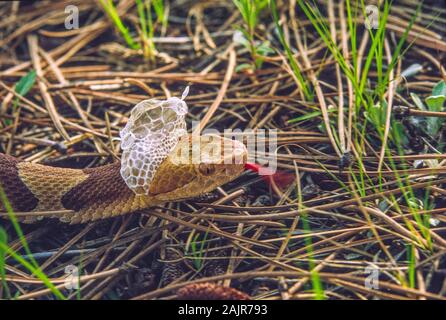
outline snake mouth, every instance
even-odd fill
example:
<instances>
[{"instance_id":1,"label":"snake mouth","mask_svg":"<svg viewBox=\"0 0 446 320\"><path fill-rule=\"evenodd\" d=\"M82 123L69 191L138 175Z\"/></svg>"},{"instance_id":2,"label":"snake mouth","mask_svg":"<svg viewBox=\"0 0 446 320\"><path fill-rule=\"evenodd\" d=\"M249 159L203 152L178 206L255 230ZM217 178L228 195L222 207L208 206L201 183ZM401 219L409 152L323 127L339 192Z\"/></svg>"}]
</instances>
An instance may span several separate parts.
<instances>
[{"instance_id":1,"label":"snake mouth","mask_svg":"<svg viewBox=\"0 0 446 320\"><path fill-rule=\"evenodd\" d=\"M233 180L244 172L248 156L247 149L243 143L236 140L226 139L222 139L221 143L223 144L220 153L219 161L206 161L206 159L197 165L195 165L196 171L196 176L191 179L187 185L183 186L184 189L190 190L192 196L197 196L203 193L209 192L220 186Z\"/></svg>"},{"instance_id":2,"label":"snake mouth","mask_svg":"<svg viewBox=\"0 0 446 320\"><path fill-rule=\"evenodd\" d=\"M242 142L235 140L231 140L230 148L229 153L226 148L223 156L223 160L221 163L223 166L225 174L230 177L239 175L244 171L245 163L246 165L248 155L246 146Z\"/></svg>"}]
</instances>

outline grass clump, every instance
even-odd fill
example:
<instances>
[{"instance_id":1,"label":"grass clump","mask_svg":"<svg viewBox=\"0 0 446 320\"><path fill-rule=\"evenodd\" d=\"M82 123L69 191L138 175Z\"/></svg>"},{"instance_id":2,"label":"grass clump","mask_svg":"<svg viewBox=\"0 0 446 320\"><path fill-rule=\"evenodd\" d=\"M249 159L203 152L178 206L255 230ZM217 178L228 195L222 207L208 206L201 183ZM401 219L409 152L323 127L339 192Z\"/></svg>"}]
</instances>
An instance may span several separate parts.
<instances>
[{"instance_id":1,"label":"grass clump","mask_svg":"<svg viewBox=\"0 0 446 320\"><path fill-rule=\"evenodd\" d=\"M166 6L165 8L164 0L135 0L137 9L138 18L140 24L138 30L139 36L135 39L131 34L129 29L119 15L117 7L114 4L112 0L100 0L100 4L113 23L116 28L124 39L128 47L134 50L142 50L144 57L154 60L156 53L156 49L153 40L157 26L161 25L164 30L167 26L168 20ZM155 20L153 17L154 14Z\"/></svg>"},{"instance_id":2,"label":"grass clump","mask_svg":"<svg viewBox=\"0 0 446 320\"><path fill-rule=\"evenodd\" d=\"M233 0L233 2L241 14L244 22L243 27L238 28L239 34L236 34L235 40L245 46L249 51L251 55L252 63L241 64L237 67L237 71L244 69L253 69L253 70L261 68L264 61L264 57L272 53L273 52L268 41L257 41L255 35L257 26L259 21L259 17L262 11L267 8L268 0Z\"/></svg>"}]
</instances>

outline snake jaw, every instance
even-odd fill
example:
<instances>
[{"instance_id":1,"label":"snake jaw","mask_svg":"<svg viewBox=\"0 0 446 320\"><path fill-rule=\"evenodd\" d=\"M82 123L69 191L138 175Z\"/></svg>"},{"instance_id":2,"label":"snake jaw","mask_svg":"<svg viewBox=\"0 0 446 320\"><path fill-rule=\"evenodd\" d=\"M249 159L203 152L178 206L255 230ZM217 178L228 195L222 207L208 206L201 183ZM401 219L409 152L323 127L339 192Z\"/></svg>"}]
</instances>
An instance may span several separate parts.
<instances>
[{"instance_id":1,"label":"snake jaw","mask_svg":"<svg viewBox=\"0 0 446 320\"><path fill-rule=\"evenodd\" d=\"M234 177L230 180L232 180L240 175L244 170L245 165L247 161L247 156L248 156L246 147L241 141L225 139L225 143L228 143L231 147L226 151L220 164L223 169L223 175L229 178Z\"/></svg>"}]
</instances>

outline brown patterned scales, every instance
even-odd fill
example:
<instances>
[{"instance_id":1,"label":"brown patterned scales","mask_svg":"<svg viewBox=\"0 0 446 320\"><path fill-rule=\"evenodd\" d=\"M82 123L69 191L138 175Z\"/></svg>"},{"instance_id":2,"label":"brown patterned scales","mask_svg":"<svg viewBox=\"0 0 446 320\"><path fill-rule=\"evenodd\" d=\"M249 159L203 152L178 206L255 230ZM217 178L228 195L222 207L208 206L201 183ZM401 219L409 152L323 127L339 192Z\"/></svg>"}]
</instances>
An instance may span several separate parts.
<instances>
[{"instance_id":1,"label":"brown patterned scales","mask_svg":"<svg viewBox=\"0 0 446 320\"><path fill-rule=\"evenodd\" d=\"M234 179L243 172L246 159L246 149L236 146L242 153L242 163L229 163L222 153L219 163L208 163L204 162L196 163L177 163L176 157L180 150L184 150L184 145L191 146L193 138L189 136L185 136L166 159L160 165L151 183L148 194L135 194L125 183L120 174L120 163L115 163L96 168L86 169L75 169L59 168L26 162L0 153L0 183L14 211L18 213L30 212L19 217L22 222L29 223L35 222L43 217L58 218L63 222L76 223L82 223L124 214L152 206L167 201L176 201L198 196ZM213 142L206 136L200 136L198 141L204 149L210 143L217 143L222 145L228 143L227 139L211 135ZM229 140L229 143L237 144L237 142Z\"/></svg>"},{"instance_id":2,"label":"brown patterned scales","mask_svg":"<svg viewBox=\"0 0 446 320\"><path fill-rule=\"evenodd\" d=\"M186 134L184 118L188 109L183 99L173 98L163 101L153 99L141 101L133 109L128 123L120 133L123 152L121 163L114 163L97 168L83 169L57 168L23 161L0 153L0 184L20 221L31 223L44 217L59 218L62 222L82 223L124 214L169 201L176 201L197 196L210 191L234 179L242 173L247 159L247 151L243 143L212 135L195 136ZM0 204L1 216L7 216L4 206Z\"/></svg>"}]
</instances>

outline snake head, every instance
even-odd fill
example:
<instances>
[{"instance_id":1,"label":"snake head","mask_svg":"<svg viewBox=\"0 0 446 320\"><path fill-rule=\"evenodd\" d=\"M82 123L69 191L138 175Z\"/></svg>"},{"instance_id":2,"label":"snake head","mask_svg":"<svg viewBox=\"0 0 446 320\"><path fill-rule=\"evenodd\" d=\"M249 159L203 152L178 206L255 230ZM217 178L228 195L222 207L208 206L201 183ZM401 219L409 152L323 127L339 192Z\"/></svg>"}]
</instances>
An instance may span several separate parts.
<instances>
[{"instance_id":1,"label":"snake head","mask_svg":"<svg viewBox=\"0 0 446 320\"><path fill-rule=\"evenodd\" d=\"M147 196L164 201L176 200L193 197L212 190L221 185L234 179L244 171L244 166L247 159L247 151L243 143L214 135L187 135L185 117L187 113L187 106L184 100L187 90L181 99L172 97L166 100L151 99L140 102L133 108L128 122L124 129L120 132L122 153L120 173L127 186L136 194L140 196Z\"/></svg>"},{"instance_id":2,"label":"snake head","mask_svg":"<svg viewBox=\"0 0 446 320\"><path fill-rule=\"evenodd\" d=\"M155 176L150 185L149 194L159 200L164 201L170 201L194 197L204 193L209 192L222 185L238 177L244 170L247 159L247 150L243 143L233 140L214 135L208 135L200 136L188 135L183 137L165 160L160 165Z\"/></svg>"}]
</instances>

